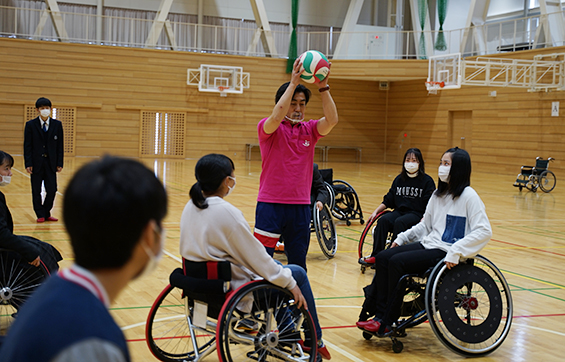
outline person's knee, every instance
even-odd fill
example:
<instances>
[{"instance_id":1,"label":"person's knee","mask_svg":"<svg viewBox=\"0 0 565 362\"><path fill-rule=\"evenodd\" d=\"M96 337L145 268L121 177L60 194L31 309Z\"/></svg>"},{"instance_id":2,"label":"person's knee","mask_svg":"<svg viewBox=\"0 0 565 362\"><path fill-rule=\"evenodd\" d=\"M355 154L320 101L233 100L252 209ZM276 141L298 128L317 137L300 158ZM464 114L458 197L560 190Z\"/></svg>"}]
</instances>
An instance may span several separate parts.
<instances>
[{"instance_id":1,"label":"person's knee","mask_svg":"<svg viewBox=\"0 0 565 362\"><path fill-rule=\"evenodd\" d=\"M284 267L290 269L293 277L299 285L308 280L307 274L306 270L302 266L294 264L289 264Z\"/></svg>"}]
</instances>

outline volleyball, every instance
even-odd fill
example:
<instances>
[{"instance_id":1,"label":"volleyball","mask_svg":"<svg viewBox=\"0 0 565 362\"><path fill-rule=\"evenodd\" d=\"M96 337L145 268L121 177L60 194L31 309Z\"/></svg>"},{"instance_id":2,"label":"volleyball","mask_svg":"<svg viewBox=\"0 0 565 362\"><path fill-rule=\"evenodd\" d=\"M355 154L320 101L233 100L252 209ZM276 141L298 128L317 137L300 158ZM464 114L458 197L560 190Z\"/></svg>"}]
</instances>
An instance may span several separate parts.
<instances>
[{"instance_id":1,"label":"volleyball","mask_svg":"<svg viewBox=\"0 0 565 362\"><path fill-rule=\"evenodd\" d=\"M302 80L308 83L319 83L325 79L329 72L329 64L328 60L324 54L318 51L314 50L310 50L305 52L299 57L299 61L302 65L301 70L304 69L304 71L301 75Z\"/></svg>"}]
</instances>

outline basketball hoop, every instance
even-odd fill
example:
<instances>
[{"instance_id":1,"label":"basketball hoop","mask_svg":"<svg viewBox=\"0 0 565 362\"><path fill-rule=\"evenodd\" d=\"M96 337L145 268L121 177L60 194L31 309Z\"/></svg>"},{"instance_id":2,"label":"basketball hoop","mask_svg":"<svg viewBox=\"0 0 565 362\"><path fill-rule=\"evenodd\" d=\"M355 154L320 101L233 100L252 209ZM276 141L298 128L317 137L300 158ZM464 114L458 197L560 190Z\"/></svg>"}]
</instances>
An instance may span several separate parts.
<instances>
[{"instance_id":1,"label":"basketball hoop","mask_svg":"<svg viewBox=\"0 0 565 362\"><path fill-rule=\"evenodd\" d=\"M437 94L437 91L445 86L445 84L442 80L442 82L432 81L426 81L426 87L428 91L428 94Z\"/></svg>"},{"instance_id":2,"label":"basketball hoop","mask_svg":"<svg viewBox=\"0 0 565 362\"><path fill-rule=\"evenodd\" d=\"M218 86L218 88L217 88L220 92L220 96L223 97L227 97L227 92L225 91L229 89L229 87L223 86Z\"/></svg>"}]
</instances>

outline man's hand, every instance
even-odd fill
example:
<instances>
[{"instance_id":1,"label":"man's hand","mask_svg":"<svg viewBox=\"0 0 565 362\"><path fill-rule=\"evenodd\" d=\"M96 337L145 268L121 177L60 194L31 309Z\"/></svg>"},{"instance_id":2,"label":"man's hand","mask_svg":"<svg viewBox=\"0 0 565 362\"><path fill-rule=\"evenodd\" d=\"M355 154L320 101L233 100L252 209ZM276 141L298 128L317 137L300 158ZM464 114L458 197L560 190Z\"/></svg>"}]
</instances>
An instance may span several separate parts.
<instances>
[{"instance_id":1,"label":"man's hand","mask_svg":"<svg viewBox=\"0 0 565 362\"><path fill-rule=\"evenodd\" d=\"M317 201L315 205L318 211L322 211L323 207L323 203L321 201Z\"/></svg>"},{"instance_id":2,"label":"man's hand","mask_svg":"<svg viewBox=\"0 0 565 362\"><path fill-rule=\"evenodd\" d=\"M329 77L331 70L331 61L328 66L329 70L327 75L323 80L318 83L317 84L318 88L323 88L327 86Z\"/></svg>"},{"instance_id":3,"label":"man's hand","mask_svg":"<svg viewBox=\"0 0 565 362\"><path fill-rule=\"evenodd\" d=\"M294 63L292 72L291 76L291 80L290 83L296 85L300 84L300 76L304 71L305 70L300 68L302 68L302 63L300 63L299 58L297 58Z\"/></svg>"},{"instance_id":4,"label":"man's hand","mask_svg":"<svg viewBox=\"0 0 565 362\"><path fill-rule=\"evenodd\" d=\"M36 259L28 263L32 265L32 266L39 267L41 260L39 255Z\"/></svg>"},{"instance_id":5,"label":"man's hand","mask_svg":"<svg viewBox=\"0 0 565 362\"><path fill-rule=\"evenodd\" d=\"M26 171L30 174L34 173L31 171L33 171L33 167L26 167Z\"/></svg>"},{"instance_id":6,"label":"man's hand","mask_svg":"<svg viewBox=\"0 0 565 362\"><path fill-rule=\"evenodd\" d=\"M290 290L293 295L294 300L296 305L297 305L297 308L301 308L303 305L307 311L308 307L305 299L298 285L297 285L292 289Z\"/></svg>"}]
</instances>

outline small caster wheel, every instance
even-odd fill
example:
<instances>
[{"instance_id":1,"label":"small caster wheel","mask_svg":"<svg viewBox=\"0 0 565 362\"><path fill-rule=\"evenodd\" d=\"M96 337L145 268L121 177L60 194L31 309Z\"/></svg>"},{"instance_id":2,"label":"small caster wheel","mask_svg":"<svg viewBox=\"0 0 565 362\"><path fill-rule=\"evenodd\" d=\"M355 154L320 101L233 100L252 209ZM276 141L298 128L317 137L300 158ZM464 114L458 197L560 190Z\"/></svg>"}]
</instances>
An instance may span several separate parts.
<instances>
[{"instance_id":1,"label":"small caster wheel","mask_svg":"<svg viewBox=\"0 0 565 362\"><path fill-rule=\"evenodd\" d=\"M392 348L394 353L401 353L403 349L403 344L402 342L395 339L393 341Z\"/></svg>"},{"instance_id":2,"label":"small caster wheel","mask_svg":"<svg viewBox=\"0 0 565 362\"><path fill-rule=\"evenodd\" d=\"M349 226L351 225L351 222L348 220L346 220L346 225Z\"/></svg>"},{"instance_id":3,"label":"small caster wheel","mask_svg":"<svg viewBox=\"0 0 565 362\"><path fill-rule=\"evenodd\" d=\"M521 191L522 191L523 186L522 188L522 186L518 186L520 192Z\"/></svg>"},{"instance_id":4,"label":"small caster wheel","mask_svg":"<svg viewBox=\"0 0 565 362\"><path fill-rule=\"evenodd\" d=\"M363 338L366 340L370 340L372 338L372 334L367 332L363 332Z\"/></svg>"},{"instance_id":5,"label":"small caster wheel","mask_svg":"<svg viewBox=\"0 0 565 362\"><path fill-rule=\"evenodd\" d=\"M362 265L361 268L361 273L364 274L366 270L366 266L364 265Z\"/></svg>"},{"instance_id":6,"label":"small caster wheel","mask_svg":"<svg viewBox=\"0 0 565 362\"><path fill-rule=\"evenodd\" d=\"M362 219L360 219L360 224L363 225L365 221Z\"/></svg>"}]
</instances>

